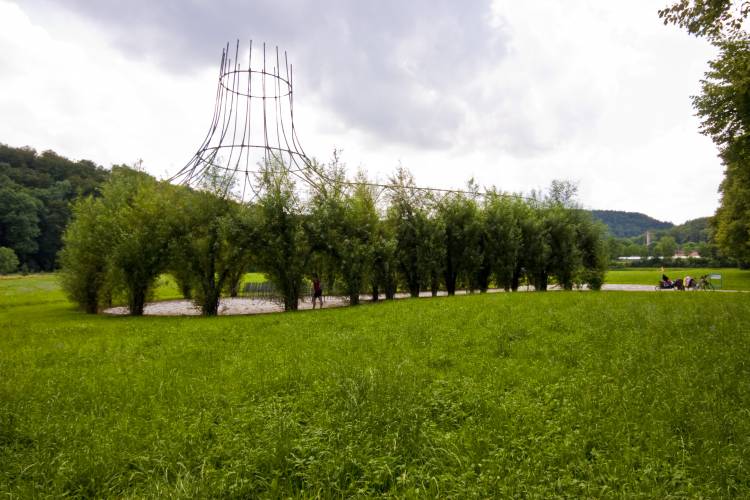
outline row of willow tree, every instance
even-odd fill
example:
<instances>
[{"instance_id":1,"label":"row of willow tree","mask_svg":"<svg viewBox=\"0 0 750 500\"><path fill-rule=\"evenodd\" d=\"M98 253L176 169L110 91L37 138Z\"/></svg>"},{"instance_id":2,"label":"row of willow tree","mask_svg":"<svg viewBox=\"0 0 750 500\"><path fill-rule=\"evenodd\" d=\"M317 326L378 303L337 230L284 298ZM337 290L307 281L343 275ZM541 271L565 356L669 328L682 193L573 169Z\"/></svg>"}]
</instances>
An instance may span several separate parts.
<instances>
[{"instance_id":1,"label":"row of willow tree","mask_svg":"<svg viewBox=\"0 0 750 500\"><path fill-rule=\"evenodd\" d=\"M175 186L129 168L115 167L99 196L83 198L73 206L73 220L66 231L60 259L63 285L70 298L91 314L114 302L126 302L132 315L141 315L160 274L171 273L185 296L193 299L204 315L217 315L221 295L237 295L243 275L250 270L266 273L287 310L295 310L311 276L320 275L327 294L334 289L358 305L362 293L391 300L400 289L416 297L422 290L455 292L457 288L484 291L493 286L514 291L524 282L544 291L552 280L566 290L586 283L591 289L600 289L608 260L603 227L574 204L575 187L565 182L554 182L548 194L533 194L528 198L491 191L480 194L471 182L467 191L436 195L417 188L408 170L398 169L386 190L370 186L362 172L349 183L343 166L335 159L328 165L313 165L322 181L319 187L304 194L283 164L273 163L260 167L257 182L261 188L255 201L242 203L223 194L232 191L231 181L217 171L208 176L199 190Z\"/></svg>"}]
</instances>

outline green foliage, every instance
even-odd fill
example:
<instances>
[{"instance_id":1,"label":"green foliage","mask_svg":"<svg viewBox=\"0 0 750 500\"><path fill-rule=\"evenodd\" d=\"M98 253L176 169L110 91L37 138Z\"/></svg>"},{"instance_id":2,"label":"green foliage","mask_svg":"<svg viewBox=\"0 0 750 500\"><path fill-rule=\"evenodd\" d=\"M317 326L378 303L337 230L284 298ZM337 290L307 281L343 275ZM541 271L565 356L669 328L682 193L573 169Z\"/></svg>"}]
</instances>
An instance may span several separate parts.
<instances>
[{"instance_id":1,"label":"green foliage","mask_svg":"<svg viewBox=\"0 0 750 500\"><path fill-rule=\"evenodd\" d=\"M604 282L609 261L607 244L604 236L605 232L604 226L587 213L583 211L576 211L578 219L576 226L577 238L581 261L576 273L575 281L582 284L586 284L591 290L600 290Z\"/></svg>"},{"instance_id":2,"label":"green foliage","mask_svg":"<svg viewBox=\"0 0 750 500\"><path fill-rule=\"evenodd\" d=\"M646 231L667 230L673 227L672 223L659 221L641 213L607 210L591 210L592 215L606 225L611 235L621 238L626 238L642 236Z\"/></svg>"},{"instance_id":3,"label":"green foliage","mask_svg":"<svg viewBox=\"0 0 750 500\"><path fill-rule=\"evenodd\" d=\"M497 286L509 291L513 285L513 278L519 265L522 251L522 233L520 219L526 211L522 201L515 197L504 196L491 193L485 202L484 213L483 235L486 242L485 251L489 266Z\"/></svg>"},{"instance_id":4,"label":"green foliage","mask_svg":"<svg viewBox=\"0 0 750 500\"><path fill-rule=\"evenodd\" d=\"M19 265L19 261L13 249L5 247L0 247L0 274L9 274L14 272L18 269Z\"/></svg>"},{"instance_id":5,"label":"green foliage","mask_svg":"<svg viewBox=\"0 0 750 500\"><path fill-rule=\"evenodd\" d=\"M170 245L178 230L176 224L177 208L175 188L166 183L159 183L149 175L122 167L113 167L111 179L102 189L102 199L105 207L104 224L111 229L110 268L114 282L125 292L131 315L142 315L145 304L158 276L167 269L170 257Z\"/></svg>"},{"instance_id":6,"label":"green foliage","mask_svg":"<svg viewBox=\"0 0 750 500\"><path fill-rule=\"evenodd\" d=\"M310 200L309 215L305 220L305 228L311 252L310 262L312 272L320 277L323 285L329 292L333 290L340 273L342 254L341 244L345 230L345 197L345 171L338 159L338 152L334 151L333 161L327 165L323 165L313 162L312 168L317 171L322 178L327 179L313 195Z\"/></svg>"},{"instance_id":7,"label":"green foliage","mask_svg":"<svg viewBox=\"0 0 750 500\"><path fill-rule=\"evenodd\" d=\"M60 275L62 287L70 300L76 303L89 314L95 314L102 303L108 301L111 296L111 284L108 280L110 255L114 228L105 223L104 206L101 200L86 196L74 203L72 209L72 219L63 237L64 247L60 254L61 271Z\"/></svg>"},{"instance_id":8,"label":"green foliage","mask_svg":"<svg viewBox=\"0 0 750 500\"><path fill-rule=\"evenodd\" d=\"M369 285L375 299L383 288L387 299L393 299L400 282L414 298L426 287L436 296L443 280L450 296L460 286L484 292L494 283L514 292L525 277L539 290L546 290L550 277L568 291L577 283L588 283L594 288L601 286L603 244L601 231L594 230L589 216L572 205L576 187L566 182L554 182L547 197L531 202L492 192L480 205L476 187L470 184L470 194L451 193L438 202L414 186L413 177L402 168L395 176L386 218L381 220L376 193L361 173L355 182L347 182L344 169L336 157L329 166L312 165L323 180L305 205L300 200L288 167L275 160L263 166L259 175L262 192L257 204L239 204L231 199L231 179L220 172L209 172L206 183L198 191L158 182L147 174L124 167L115 167L99 198L87 198L76 204L76 216L65 238L66 246L61 255L63 282L69 297L90 313L124 296L131 315L141 315L160 275L169 272L183 297L191 297L206 316L217 315L221 294L237 295L241 278L252 267L267 274L284 302L285 310L297 310L305 277L317 274L327 279L328 292L342 290L353 306ZM337 279L343 288L333 288Z\"/></svg>"},{"instance_id":9,"label":"green foliage","mask_svg":"<svg viewBox=\"0 0 750 500\"><path fill-rule=\"evenodd\" d=\"M426 217L421 220L422 224L420 232L423 238L423 244L418 247L419 252L418 259L422 268L423 285L430 290L433 296L436 296L441 286L445 275L444 269L446 260L446 251L445 238L446 230L445 225L438 211L433 210L427 212ZM481 252L481 248L476 250Z\"/></svg>"},{"instance_id":10,"label":"green foliage","mask_svg":"<svg viewBox=\"0 0 750 500\"><path fill-rule=\"evenodd\" d=\"M478 207L476 201L467 195L459 194L449 194L443 198L439 204L437 210L443 230L443 244L445 260L444 267L444 279L448 295L455 295L457 281L462 278L471 288L475 288L477 284L476 278L482 263L481 243L482 227Z\"/></svg>"},{"instance_id":11,"label":"green foliage","mask_svg":"<svg viewBox=\"0 0 750 500\"><path fill-rule=\"evenodd\" d=\"M287 168L279 162L270 162L262 166L260 177L263 192L259 202L259 264L282 294L285 310L297 310L303 281L310 254L309 243L304 230L300 202L295 191L295 187Z\"/></svg>"},{"instance_id":12,"label":"green foliage","mask_svg":"<svg viewBox=\"0 0 750 500\"><path fill-rule=\"evenodd\" d=\"M400 273L408 291L412 297L418 297L422 284L430 279L429 271L430 263L425 259L428 253L429 231L429 222L425 204L424 192L415 188L414 180L410 173L403 168L399 168L391 181L395 187L391 190L391 202L388 211L388 222L392 229L395 240L395 259Z\"/></svg>"},{"instance_id":13,"label":"green foliage","mask_svg":"<svg viewBox=\"0 0 750 500\"><path fill-rule=\"evenodd\" d=\"M710 136L718 147L723 162L726 167L724 179L720 187L722 195L721 205L716 214L716 240L725 253L743 264L750 264L750 137L747 132L750 128L750 41L744 40L719 43L720 56L710 63L711 68L702 82L702 94L692 99L702 121L702 133Z\"/></svg>"},{"instance_id":14,"label":"green foliage","mask_svg":"<svg viewBox=\"0 0 750 500\"><path fill-rule=\"evenodd\" d=\"M576 229L577 222L573 212L556 203L542 211L543 233L546 240L547 252L547 260L545 264L545 274L555 277L558 283L566 290L572 290L575 276L581 261L581 253L578 247L578 235Z\"/></svg>"},{"instance_id":15,"label":"green foliage","mask_svg":"<svg viewBox=\"0 0 750 500\"><path fill-rule=\"evenodd\" d=\"M744 24L750 12L750 5L747 1L717 0L693 1L683 0L659 12L660 16L665 18L665 24L671 22L687 28L690 33L709 38L719 51L719 56L709 63L710 68L702 82L701 94L693 97L693 104L701 121L701 132L711 137L718 148L721 159L726 168L725 177L720 187L722 198L715 217L716 241L726 255L735 259L743 267L750 265L750 189L750 71L750 35L744 30Z\"/></svg>"},{"instance_id":16,"label":"green foliage","mask_svg":"<svg viewBox=\"0 0 750 500\"><path fill-rule=\"evenodd\" d=\"M177 218L179 226L177 230L178 235L171 244L172 256L169 266L173 271L181 285L183 292L187 289L193 292L196 305L200 307L203 315L212 316L217 315L221 293L233 278L237 282L247 269L254 254L257 235L257 216L251 208L236 203L226 198L220 197L210 191L184 191L180 195L181 201Z\"/></svg>"},{"instance_id":17,"label":"green foliage","mask_svg":"<svg viewBox=\"0 0 750 500\"><path fill-rule=\"evenodd\" d=\"M544 292L547 288L549 273L548 263L550 252L543 215L539 209L526 204L523 210L519 212L519 222L522 245L522 257L518 262L511 286L512 290L516 291L523 273L537 290Z\"/></svg>"},{"instance_id":18,"label":"green foliage","mask_svg":"<svg viewBox=\"0 0 750 500\"><path fill-rule=\"evenodd\" d=\"M681 225L675 226L668 231L668 234L674 238L678 244L693 243L709 243L712 239L711 218L704 217L687 221Z\"/></svg>"},{"instance_id":19,"label":"green foliage","mask_svg":"<svg viewBox=\"0 0 750 500\"><path fill-rule=\"evenodd\" d=\"M39 226L39 212L42 208L41 202L7 177L0 175L0 215L0 245L13 249L24 261L38 250L37 239L40 233Z\"/></svg>"},{"instance_id":20,"label":"green foliage","mask_svg":"<svg viewBox=\"0 0 750 500\"><path fill-rule=\"evenodd\" d=\"M750 3L744 0L679 0L678 2L659 11L659 17L664 19L664 24L675 24L686 29L690 33L697 36L704 36L712 40L733 39L741 37L745 34L743 30L743 23L750 12Z\"/></svg>"},{"instance_id":21,"label":"green foliage","mask_svg":"<svg viewBox=\"0 0 750 500\"><path fill-rule=\"evenodd\" d=\"M672 257L677 250L677 245L676 241L673 237L669 236L665 236L660 238L655 247L654 251L655 255L665 257Z\"/></svg>"},{"instance_id":22,"label":"green foliage","mask_svg":"<svg viewBox=\"0 0 750 500\"><path fill-rule=\"evenodd\" d=\"M379 294L381 287L387 300L393 299L397 290L398 280L397 269L398 271L397 248L397 243L392 225L386 222L380 221L376 226L373 238L373 255L371 283L374 300L378 300Z\"/></svg>"},{"instance_id":23,"label":"green foliage","mask_svg":"<svg viewBox=\"0 0 750 500\"><path fill-rule=\"evenodd\" d=\"M33 270L51 270L55 268L57 254L62 246L62 235L71 215L69 204L78 197L94 194L108 176L108 172L86 160L73 162L50 151L39 154L28 148L13 148L0 144L0 225L0 244L16 249L22 265Z\"/></svg>"},{"instance_id":24,"label":"green foliage","mask_svg":"<svg viewBox=\"0 0 750 500\"><path fill-rule=\"evenodd\" d=\"M307 233L317 261L317 274L328 277L328 285L330 290L336 277L340 277L343 284L343 291L349 298L350 304L358 305L360 294L373 278L376 230L379 223L375 195L370 187L366 185L367 180L364 173L359 173L358 180L353 186L346 182L344 166L339 163L338 152L334 152L334 159L328 167L318 166L327 182L311 198L310 214L306 222Z\"/></svg>"},{"instance_id":25,"label":"green foliage","mask_svg":"<svg viewBox=\"0 0 750 500\"><path fill-rule=\"evenodd\" d=\"M375 249L373 247L377 227L379 223L375 197L371 188L362 182L356 185L352 193L345 199L344 216L344 229L343 238L341 242L341 274L351 305L359 304L359 294L363 291L364 287L371 279ZM366 181L362 177L360 181Z\"/></svg>"},{"instance_id":26,"label":"green foliage","mask_svg":"<svg viewBox=\"0 0 750 500\"><path fill-rule=\"evenodd\" d=\"M745 437L750 435L750 364L750 303L742 293L600 293L494 294L393 302L374 306L278 315L206 319L86 317L73 311L56 288L54 275L0 280L0 494L12 498L62 497L129 498L176 497L205 498L375 497L482 498L744 498L750 496L747 467L750 453Z\"/></svg>"},{"instance_id":27,"label":"green foliage","mask_svg":"<svg viewBox=\"0 0 750 500\"><path fill-rule=\"evenodd\" d=\"M149 175L124 167L113 167L112 176L102 188L102 197L97 199L89 197L81 200L74 205L74 218L63 237L65 245L60 255L63 286L70 298L90 313L95 313L103 301L110 303L113 294L124 293L131 314L140 315L158 276L165 270L169 260L169 247L176 233L176 204L175 188L165 183L158 183Z\"/></svg>"}]
</instances>

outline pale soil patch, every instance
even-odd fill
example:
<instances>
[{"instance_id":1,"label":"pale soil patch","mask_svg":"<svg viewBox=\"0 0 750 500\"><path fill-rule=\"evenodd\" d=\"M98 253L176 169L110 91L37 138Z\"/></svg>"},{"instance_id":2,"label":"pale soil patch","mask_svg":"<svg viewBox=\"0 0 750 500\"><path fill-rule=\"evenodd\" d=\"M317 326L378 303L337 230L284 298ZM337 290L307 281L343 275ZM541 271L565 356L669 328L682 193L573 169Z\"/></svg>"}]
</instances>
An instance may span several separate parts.
<instances>
[{"instance_id":1,"label":"pale soil patch","mask_svg":"<svg viewBox=\"0 0 750 500\"><path fill-rule=\"evenodd\" d=\"M272 300L253 298L224 298L220 300L219 315L242 315L280 312L284 311L283 304ZM200 315L200 308L195 306L191 300L171 300L146 304L143 315L164 316L191 316ZM324 308L348 306L348 300L338 297L325 297ZM114 307L102 311L106 314L123 315L128 314L128 307ZM309 301L300 301L299 310L311 309L313 304Z\"/></svg>"},{"instance_id":2,"label":"pale soil patch","mask_svg":"<svg viewBox=\"0 0 750 500\"><path fill-rule=\"evenodd\" d=\"M246 315L283 312L283 303L267 299L237 297L239 298L223 298L220 303L219 310L219 315ZM144 314L151 316L195 316L200 315L200 309L188 300L170 300L150 303L145 306ZM603 291L631 291L652 292L656 291L654 286L648 285L626 284L604 284ZM324 308L332 308L348 306L349 302L346 297L326 296L324 300ZM106 314L119 315L128 315L128 307L113 307L102 311ZM312 308L311 300L307 299L299 303L299 310L308 310ZM371 295L362 295L360 299L363 303L371 302ZM427 291L420 294L421 298L431 298L431 293ZM410 297L405 293L398 293L395 298L400 299ZM533 291L533 287L523 286L518 291ZM502 293L503 289L490 289L487 293ZM466 290L457 290L456 295L466 295ZM550 287L549 291L559 291L558 287ZM447 292L441 291L437 296L446 296ZM384 294L379 297L384 300Z\"/></svg>"}]
</instances>

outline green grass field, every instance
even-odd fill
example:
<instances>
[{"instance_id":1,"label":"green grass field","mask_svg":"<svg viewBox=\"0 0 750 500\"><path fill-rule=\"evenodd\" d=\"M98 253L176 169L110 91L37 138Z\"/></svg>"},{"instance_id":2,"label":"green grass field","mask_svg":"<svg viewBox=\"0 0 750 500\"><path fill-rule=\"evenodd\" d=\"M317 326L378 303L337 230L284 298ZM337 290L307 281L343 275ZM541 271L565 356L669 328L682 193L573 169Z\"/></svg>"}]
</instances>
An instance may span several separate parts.
<instances>
[{"instance_id":1,"label":"green grass field","mask_svg":"<svg viewBox=\"0 0 750 500\"><path fill-rule=\"evenodd\" d=\"M740 290L750 290L750 270L741 270L734 268L708 269L709 268L665 268L664 273L671 279L683 278L688 275L697 279L701 276L707 274L722 274L723 289ZM661 278L662 272L660 268L634 268L625 270L611 270L607 272L606 279L606 283L617 284L633 284L656 285Z\"/></svg>"},{"instance_id":2,"label":"green grass field","mask_svg":"<svg viewBox=\"0 0 750 500\"><path fill-rule=\"evenodd\" d=\"M57 289L53 275L0 280L0 495L7 497L340 497L344 496L453 497L748 497L750 493L750 301L745 294L580 292L499 294L408 300L352 308L247 317L190 318L144 318L89 316L76 312Z\"/></svg>"}]
</instances>

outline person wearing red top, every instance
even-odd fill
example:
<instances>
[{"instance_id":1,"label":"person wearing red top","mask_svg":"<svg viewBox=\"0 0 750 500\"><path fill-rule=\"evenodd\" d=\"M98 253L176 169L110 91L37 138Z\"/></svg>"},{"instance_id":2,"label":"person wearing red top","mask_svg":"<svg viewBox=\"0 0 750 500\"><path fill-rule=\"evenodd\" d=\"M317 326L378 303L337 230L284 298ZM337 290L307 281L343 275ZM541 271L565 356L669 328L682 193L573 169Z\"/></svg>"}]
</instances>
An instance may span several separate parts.
<instances>
[{"instance_id":1,"label":"person wearing red top","mask_svg":"<svg viewBox=\"0 0 750 500\"><path fill-rule=\"evenodd\" d=\"M313 275L313 299L312 308L315 310L316 300L319 300L321 310L323 306L322 295L322 289L319 277L317 275Z\"/></svg>"}]
</instances>

